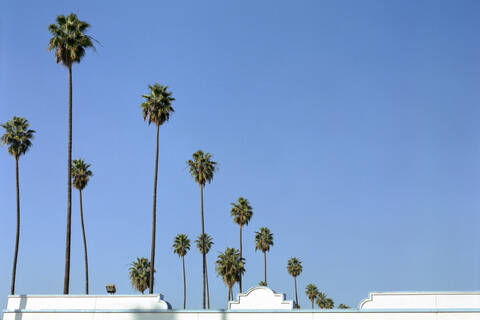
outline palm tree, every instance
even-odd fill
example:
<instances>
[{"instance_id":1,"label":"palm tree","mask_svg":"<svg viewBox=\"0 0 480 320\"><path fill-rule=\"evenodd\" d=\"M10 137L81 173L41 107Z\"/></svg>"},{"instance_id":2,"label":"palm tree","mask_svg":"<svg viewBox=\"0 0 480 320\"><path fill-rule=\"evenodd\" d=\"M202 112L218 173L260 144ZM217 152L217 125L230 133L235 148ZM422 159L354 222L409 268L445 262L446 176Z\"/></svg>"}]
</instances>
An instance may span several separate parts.
<instances>
[{"instance_id":1,"label":"palm tree","mask_svg":"<svg viewBox=\"0 0 480 320\"><path fill-rule=\"evenodd\" d=\"M151 270L151 265L148 259L144 257L136 258L136 261L132 262L129 271L129 278L133 287L134 288L143 294L146 289L149 288L149 282Z\"/></svg>"},{"instance_id":2,"label":"palm tree","mask_svg":"<svg viewBox=\"0 0 480 320\"><path fill-rule=\"evenodd\" d=\"M212 237L211 237L207 234L204 233L199 236L195 242L196 242L196 246L202 254L202 256L205 252L205 258L208 253L213 245ZM208 276L208 266L206 263L206 257L205 259L205 263L206 267L205 272L206 287L207 297L207 301L208 309L210 309L209 293Z\"/></svg>"},{"instance_id":3,"label":"palm tree","mask_svg":"<svg viewBox=\"0 0 480 320\"><path fill-rule=\"evenodd\" d=\"M316 299L316 302L320 309L333 309L334 305L334 303L332 299L328 298L326 294L322 292L319 292Z\"/></svg>"},{"instance_id":4,"label":"palm tree","mask_svg":"<svg viewBox=\"0 0 480 320\"><path fill-rule=\"evenodd\" d=\"M152 270L154 270L155 254L156 224L156 208L157 188L158 166L159 144L159 132L160 126L167 122L174 111L171 103L176 99L172 97L172 93L167 91L169 86L163 86L156 83L153 85L149 85L150 94L141 96L146 100L141 105L142 113L144 121L148 121L149 126L153 122L156 126L156 145L155 164L154 183L153 202L152 225L151 255L150 260ZM149 291L152 295L154 286L154 273L150 273L149 286Z\"/></svg>"},{"instance_id":5,"label":"palm tree","mask_svg":"<svg viewBox=\"0 0 480 320\"><path fill-rule=\"evenodd\" d=\"M224 253L219 254L218 258L216 262L216 269L217 273L228 287L228 300L233 299L233 291L232 289L235 283L238 282L241 276L245 271L244 267L245 263L244 259L240 255L239 250L232 248L226 248Z\"/></svg>"},{"instance_id":6,"label":"palm tree","mask_svg":"<svg viewBox=\"0 0 480 320\"><path fill-rule=\"evenodd\" d=\"M319 293L318 289L315 285L311 284L308 284L305 292L312 305L312 309L314 309L314 302L317 297Z\"/></svg>"},{"instance_id":7,"label":"palm tree","mask_svg":"<svg viewBox=\"0 0 480 320\"><path fill-rule=\"evenodd\" d=\"M186 161L189 168L189 172L194 179L196 183L200 186L201 194L201 220L202 234L205 234L204 218L203 195L203 189L205 188L207 181L209 184L213 180L214 174L217 168L217 162L212 160L213 156L209 153L205 153L201 150L197 150L192 156L192 159ZM205 301L206 295L206 253L202 253L203 271L203 308L205 309L206 305Z\"/></svg>"},{"instance_id":8,"label":"palm tree","mask_svg":"<svg viewBox=\"0 0 480 320\"><path fill-rule=\"evenodd\" d=\"M296 277L300 275L303 270L302 265L300 260L294 257L292 257L288 262L287 266L287 270L290 275L294 278L295 290L295 296L296 298L295 303L297 307L298 305L298 299L297 288Z\"/></svg>"},{"instance_id":9,"label":"palm tree","mask_svg":"<svg viewBox=\"0 0 480 320\"><path fill-rule=\"evenodd\" d=\"M31 140L34 138L35 131L27 128L29 127L28 120L18 117L13 117L13 119L1 125L5 129L5 133L1 136L1 141L3 145L8 146L8 152L14 157L16 166L16 194L17 216L16 235L14 257L11 284L11 294L15 294L15 288L16 270L19 246L20 228L20 200L19 177L19 158L28 151L32 144Z\"/></svg>"},{"instance_id":10,"label":"palm tree","mask_svg":"<svg viewBox=\"0 0 480 320\"><path fill-rule=\"evenodd\" d=\"M64 288L64 294L69 294L70 266L71 226L71 197L72 181L71 177L72 161L72 67L74 63L80 63L85 54L87 48L94 48L91 37L84 33L90 26L87 22L79 20L75 14L72 13L66 17L62 15L57 16L56 20L56 24L50 24L48 28L53 37L49 40L48 49L50 51L55 50L55 56L57 64L61 63L64 67L68 68L69 74L69 97L68 120L68 149L67 172L67 219L66 242L65 269Z\"/></svg>"},{"instance_id":11,"label":"palm tree","mask_svg":"<svg viewBox=\"0 0 480 320\"><path fill-rule=\"evenodd\" d=\"M350 309L350 307L349 306L342 303L341 302L338 306L338 309Z\"/></svg>"},{"instance_id":12,"label":"palm tree","mask_svg":"<svg viewBox=\"0 0 480 320\"><path fill-rule=\"evenodd\" d=\"M243 226L248 224L253 214L252 208L248 200L242 197L238 197L237 203L231 203L232 207L230 212L230 216L233 217L234 223L240 226L240 257L242 257L242 232ZM240 276L239 284L240 294L242 291L242 280Z\"/></svg>"},{"instance_id":13,"label":"palm tree","mask_svg":"<svg viewBox=\"0 0 480 320\"><path fill-rule=\"evenodd\" d=\"M261 227L259 231L255 232L255 251L259 250L263 252L264 256L264 286L267 286L267 265L266 254L274 244L273 239L273 235L268 228L264 227Z\"/></svg>"},{"instance_id":14,"label":"palm tree","mask_svg":"<svg viewBox=\"0 0 480 320\"><path fill-rule=\"evenodd\" d=\"M183 272L184 288L184 310L186 307L186 282L185 265L184 258L187 253L190 249L190 240L189 240L187 235L185 234L178 234L174 239L173 247L174 249L174 253L181 257L182 261Z\"/></svg>"},{"instance_id":15,"label":"palm tree","mask_svg":"<svg viewBox=\"0 0 480 320\"><path fill-rule=\"evenodd\" d=\"M80 207L81 223L83 239L84 249L85 271L85 281L86 279L85 287L85 291L88 296L89 293L88 263L87 245L85 232L83 210L82 192L90 180L88 179L93 175L91 170L88 168L92 165L86 163L81 159L77 159L73 160L72 175L73 181L73 185L79 192Z\"/></svg>"}]
</instances>

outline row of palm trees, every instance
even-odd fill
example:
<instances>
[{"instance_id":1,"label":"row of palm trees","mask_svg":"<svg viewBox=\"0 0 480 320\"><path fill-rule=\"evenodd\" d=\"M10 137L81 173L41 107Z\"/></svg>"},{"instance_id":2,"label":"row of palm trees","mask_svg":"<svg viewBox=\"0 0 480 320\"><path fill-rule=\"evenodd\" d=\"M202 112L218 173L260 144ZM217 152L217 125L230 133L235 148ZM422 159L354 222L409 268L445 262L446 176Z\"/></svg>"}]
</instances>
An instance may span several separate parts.
<instances>
[{"instance_id":1,"label":"row of palm trees","mask_svg":"<svg viewBox=\"0 0 480 320\"><path fill-rule=\"evenodd\" d=\"M82 192L87 185L92 174L89 164L82 159L72 160L72 127L73 91L72 68L75 63L80 63L89 48L95 49L93 44L95 40L85 33L90 26L87 22L80 20L72 13L67 16L61 15L57 16L56 23L49 25L48 29L51 34L47 49L53 51L57 63L68 69L68 137L67 160L67 212L64 285L63 294L69 294L71 245L72 185L79 191L81 224L84 249L85 271L85 293L89 294L87 245L83 209ZM141 257L135 261L130 269L130 277L134 286L143 293L148 287L150 294L154 289L156 234L159 139L160 127L169 121L174 111L172 104L175 99L165 86L156 83L148 86L149 92L141 96L144 100L140 107L143 118L149 125L153 123L156 127L155 165L154 174L151 245L150 260ZM211 237L206 233L203 194L207 184L212 182L217 166L211 154L198 150L187 163L191 175L200 188L201 233L195 242L202 255L202 284L202 308L210 307L208 280L207 255L213 243ZM243 228L247 226L253 214L252 207L247 199L240 197L232 206L230 213L234 221L239 227L240 249L228 248L218 258L215 263L215 270L229 288L228 297L233 298L233 285L238 282L242 293L242 276L245 271L245 260L243 256L242 236ZM31 147L35 131L30 129L27 119L18 117L14 118L1 126L6 130L1 139L3 145L8 145L8 151L15 159L16 169L17 223L14 259L12 273L11 294L15 294L15 283L20 234L20 198L19 175L19 160ZM273 236L267 228L263 227L255 235L256 250L264 252L264 280L260 283L267 286L267 267L266 254L273 245ZM175 238L174 252L180 256L184 268L184 257L190 248L190 241L186 235L182 234ZM287 269L294 279L295 287L295 302L298 307L298 297L295 278L303 271L299 259L293 258L288 262ZM186 282L184 273L184 288L186 293Z\"/></svg>"}]
</instances>

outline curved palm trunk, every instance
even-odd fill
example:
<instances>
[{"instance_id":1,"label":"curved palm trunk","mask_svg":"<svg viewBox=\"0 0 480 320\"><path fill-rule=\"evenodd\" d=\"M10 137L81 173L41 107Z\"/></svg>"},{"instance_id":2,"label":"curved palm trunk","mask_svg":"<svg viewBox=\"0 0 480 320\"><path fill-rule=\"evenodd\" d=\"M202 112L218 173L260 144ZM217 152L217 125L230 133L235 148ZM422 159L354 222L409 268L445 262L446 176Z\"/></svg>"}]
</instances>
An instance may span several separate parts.
<instances>
[{"instance_id":1,"label":"curved palm trunk","mask_svg":"<svg viewBox=\"0 0 480 320\"><path fill-rule=\"evenodd\" d=\"M183 273L184 287L184 310L186 307L186 278L185 267L184 256L182 256Z\"/></svg>"},{"instance_id":2,"label":"curved palm trunk","mask_svg":"<svg viewBox=\"0 0 480 320\"><path fill-rule=\"evenodd\" d=\"M240 258L242 258L242 230L243 226L241 224L240 226ZM239 290L241 294L242 292L242 276L240 273L239 282Z\"/></svg>"},{"instance_id":3,"label":"curved palm trunk","mask_svg":"<svg viewBox=\"0 0 480 320\"><path fill-rule=\"evenodd\" d=\"M297 286L296 277L294 277L295 290L295 294L296 300L295 298L296 302L296 308L298 308L298 301Z\"/></svg>"},{"instance_id":4,"label":"curved palm trunk","mask_svg":"<svg viewBox=\"0 0 480 320\"><path fill-rule=\"evenodd\" d=\"M203 276L203 289L202 294L203 300L202 305L204 310L206 307L206 256L205 252L202 252ZM203 196L203 187L204 186L200 185L201 191L201 216L202 222L201 220L202 226L202 236L205 232L204 221L204 215Z\"/></svg>"},{"instance_id":5,"label":"curved palm trunk","mask_svg":"<svg viewBox=\"0 0 480 320\"><path fill-rule=\"evenodd\" d=\"M150 270L151 270L150 274L149 285L149 293L153 295L154 281L154 275L155 267L154 269L155 255L155 251L156 229L156 208L157 188L158 166L159 144L159 127L157 124L156 141L156 152L155 163L154 186L153 203L152 226L152 230L151 251Z\"/></svg>"},{"instance_id":6,"label":"curved palm trunk","mask_svg":"<svg viewBox=\"0 0 480 320\"><path fill-rule=\"evenodd\" d=\"M264 278L265 286L267 286L267 268L266 251L264 253Z\"/></svg>"},{"instance_id":7,"label":"curved palm trunk","mask_svg":"<svg viewBox=\"0 0 480 320\"><path fill-rule=\"evenodd\" d=\"M17 216L16 237L15 246L14 259L12 271L11 290L11 295L15 295L15 286L16 272L18 253L19 246L20 228L20 202L19 179L19 172L18 157L19 156L15 157L16 165L16 192Z\"/></svg>"},{"instance_id":8,"label":"curved palm trunk","mask_svg":"<svg viewBox=\"0 0 480 320\"><path fill-rule=\"evenodd\" d=\"M80 207L81 223L83 239L84 251L85 271L85 292L88 296L89 290L88 265L88 261L87 246L85 230L84 224L83 207L82 194L82 190L79 190Z\"/></svg>"},{"instance_id":9,"label":"curved palm trunk","mask_svg":"<svg viewBox=\"0 0 480 320\"><path fill-rule=\"evenodd\" d=\"M70 262L71 240L71 191L72 187L71 174L72 150L72 68L71 64L68 68L69 72L69 100L68 121L69 125L68 134L68 156L67 165L68 169L67 180L67 219L66 242L65 266L64 287L64 294L69 294L70 267Z\"/></svg>"}]
</instances>

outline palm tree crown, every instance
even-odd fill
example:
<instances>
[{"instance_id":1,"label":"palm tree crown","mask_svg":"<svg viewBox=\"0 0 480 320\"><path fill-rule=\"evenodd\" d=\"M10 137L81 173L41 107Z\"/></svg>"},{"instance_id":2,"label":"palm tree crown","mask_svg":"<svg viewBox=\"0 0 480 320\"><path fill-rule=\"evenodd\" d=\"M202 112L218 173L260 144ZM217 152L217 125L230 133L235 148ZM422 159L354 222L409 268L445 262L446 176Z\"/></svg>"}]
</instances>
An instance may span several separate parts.
<instances>
[{"instance_id":1,"label":"palm tree crown","mask_svg":"<svg viewBox=\"0 0 480 320\"><path fill-rule=\"evenodd\" d=\"M136 261L132 262L129 271L129 277L131 281L132 286L143 294L146 289L149 288L150 271L151 269L149 260L146 257L136 258Z\"/></svg>"},{"instance_id":2,"label":"palm tree crown","mask_svg":"<svg viewBox=\"0 0 480 320\"><path fill-rule=\"evenodd\" d=\"M168 92L168 86L158 85L160 84L156 83L152 85L149 85L150 93L147 95L141 95L145 100L141 105L142 112L144 120L148 121L148 124L153 123L152 122L158 126L160 126L169 120L170 116L174 111L171 102L175 100L172 96L172 92Z\"/></svg>"},{"instance_id":3,"label":"palm tree crown","mask_svg":"<svg viewBox=\"0 0 480 320\"><path fill-rule=\"evenodd\" d=\"M209 184L213 179L214 174L217 169L217 162L212 161L213 155L209 153L205 153L201 150L197 150L192 156L193 159L189 160L186 162L189 168L189 171L191 175L200 186L204 187L208 181Z\"/></svg>"},{"instance_id":4,"label":"palm tree crown","mask_svg":"<svg viewBox=\"0 0 480 320\"><path fill-rule=\"evenodd\" d=\"M17 160L21 155L26 153L33 143L31 141L34 137L35 130L28 129L29 125L28 120L18 117L14 116L13 119L1 125L5 130L5 133L1 136L1 141L3 145L8 146L8 152Z\"/></svg>"},{"instance_id":5,"label":"palm tree crown","mask_svg":"<svg viewBox=\"0 0 480 320\"><path fill-rule=\"evenodd\" d=\"M84 160L80 159L75 159L74 161L73 159L72 170L73 185L76 189L81 190L83 190L89 182L89 178L94 175L90 169L89 169L91 165L86 163Z\"/></svg>"},{"instance_id":6,"label":"palm tree crown","mask_svg":"<svg viewBox=\"0 0 480 320\"><path fill-rule=\"evenodd\" d=\"M308 284L305 292L309 300L311 301L312 305L312 310L313 308L313 304L319 293L318 289L315 285L311 284Z\"/></svg>"},{"instance_id":7,"label":"palm tree crown","mask_svg":"<svg viewBox=\"0 0 480 320\"><path fill-rule=\"evenodd\" d=\"M218 276L220 276L229 289L229 299L233 297L232 288L236 282L240 279L241 275L245 272L245 263L244 259L240 255L240 251L234 248L226 248L225 252L220 254L219 255L217 260L215 269L216 269Z\"/></svg>"},{"instance_id":8,"label":"palm tree crown","mask_svg":"<svg viewBox=\"0 0 480 320\"><path fill-rule=\"evenodd\" d=\"M240 226L248 225L249 222L253 214L252 208L248 200L242 197L238 197L237 203L231 203L232 207L230 213L231 217L233 217L234 223L238 224Z\"/></svg>"},{"instance_id":9,"label":"palm tree crown","mask_svg":"<svg viewBox=\"0 0 480 320\"><path fill-rule=\"evenodd\" d=\"M333 309L334 305L334 303L332 299L328 298L326 294L322 292L319 292L316 299L316 303L320 309Z\"/></svg>"},{"instance_id":10,"label":"palm tree crown","mask_svg":"<svg viewBox=\"0 0 480 320\"><path fill-rule=\"evenodd\" d=\"M62 15L57 16L56 20L56 24L49 25L48 29L52 35L52 37L49 42L48 49L50 51L55 50L55 55L58 63L62 63L65 67L71 67L74 62L79 63L85 54L85 50L90 47L93 48L92 38L84 33L90 26L87 22L78 20L78 17L73 13L72 13L66 17Z\"/></svg>"},{"instance_id":11,"label":"palm tree crown","mask_svg":"<svg viewBox=\"0 0 480 320\"><path fill-rule=\"evenodd\" d=\"M204 233L200 235L199 235L197 239L195 240L196 246L202 254L208 254L209 251L213 245L212 237L205 233Z\"/></svg>"},{"instance_id":12,"label":"palm tree crown","mask_svg":"<svg viewBox=\"0 0 480 320\"><path fill-rule=\"evenodd\" d=\"M291 276L296 277L300 275L303 270L303 268L300 260L294 257L288 261L287 268L288 272Z\"/></svg>"},{"instance_id":13,"label":"palm tree crown","mask_svg":"<svg viewBox=\"0 0 480 320\"><path fill-rule=\"evenodd\" d=\"M341 302L338 306L338 309L350 309L350 307L349 306L342 303Z\"/></svg>"},{"instance_id":14,"label":"palm tree crown","mask_svg":"<svg viewBox=\"0 0 480 320\"><path fill-rule=\"evenodd\" d=\"M259 250L265 253L269 251L272 245L273 246L274 244L273 239L273 235L268 228L264 227L261 227L260 230L255 232L255 251Z\"/></svg>"},{"instance_id":15,"label":"palm tree crown","mask_svg":"<svg viewBox=\"0 0 480 320\"><path fill-rule=\"evenodd\" d=\"M186 234L178 234L174 239L173 248L174 253L178 255L180 257L184 257L186 254L190 249L190 240Z\"/></svg>"}]
</instances>

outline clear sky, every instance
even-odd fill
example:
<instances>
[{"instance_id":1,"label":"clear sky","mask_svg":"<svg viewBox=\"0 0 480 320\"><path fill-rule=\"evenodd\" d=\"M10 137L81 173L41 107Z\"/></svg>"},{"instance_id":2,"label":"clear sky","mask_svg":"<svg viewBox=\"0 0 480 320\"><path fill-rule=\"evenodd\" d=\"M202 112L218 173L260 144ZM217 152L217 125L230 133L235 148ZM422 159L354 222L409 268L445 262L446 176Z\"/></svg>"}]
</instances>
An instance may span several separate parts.
<instances>
[{"instance_id":1,"label":"clear sky","mask_svg":"<svg viewBox=\"0 0 480 320\"><path fill-rule=\"evenodd\" d=\"M65 245L68 73L46 49L49 38L47 27L57 15L73 12L92 25L88 33L101 43L73 68L74 110L73 158L81 157L91 164L94 175L83 194L89 255L91 292L104 294L104 284L115 283L118 293L134 293L128 279L128 264L138 256L149 256L155 144L155 129L143 122L139 107L148 85L157 82L170 86L175 98L175 113L160 133L156 288L177 308L184 302L180 259L171 252L172 240L177 233L186 233L193 239L200 233L200 193L184 164L198 148L211 153L221 166L205 193L206 230L216 242L208 258L212 304L216 309L226 307L227 290L214 271L213 263L219 251L238 244L238 228L229 216L230 203L242 195L250 200L255 213L244 233L244 254L247 260L244 288L256 285L263 277L263 257L254 251L253 232L266 225L274 232L275 244L268 256L269 285L293 298L293 280L286 271L287 260L294 255L302 260L304 269L298 280L301 307L309 306L303 288L312 282L336 301L355 306L372 291L419 290L480 290L480 128L480 41L480 1L442 1L114 1L3 1L0 7L0 123L15 115L26 117L37 132L31 151L20 160L22 222L17 284L17 293L62 293ZM15 160L0 148L0 300L3 305L9 290L15 231ZM71 293L83 293L84 267L77 191L73 191L73 204ZM195 248L186 256L188 308L201 307L201 255Z\"/></svg>"}]
</instances>

